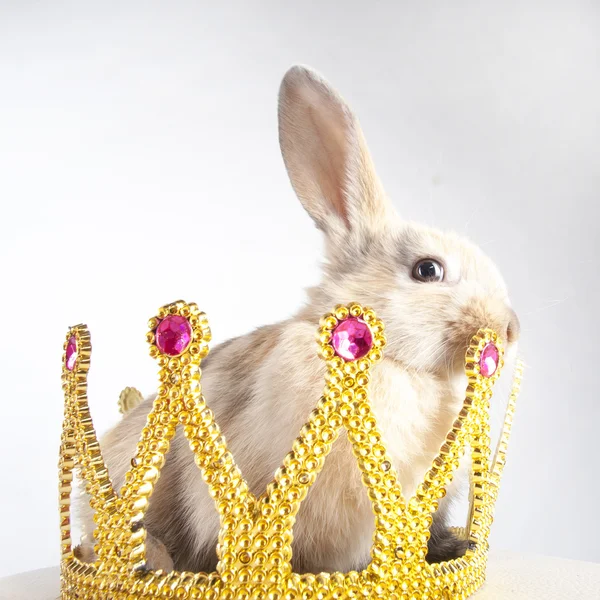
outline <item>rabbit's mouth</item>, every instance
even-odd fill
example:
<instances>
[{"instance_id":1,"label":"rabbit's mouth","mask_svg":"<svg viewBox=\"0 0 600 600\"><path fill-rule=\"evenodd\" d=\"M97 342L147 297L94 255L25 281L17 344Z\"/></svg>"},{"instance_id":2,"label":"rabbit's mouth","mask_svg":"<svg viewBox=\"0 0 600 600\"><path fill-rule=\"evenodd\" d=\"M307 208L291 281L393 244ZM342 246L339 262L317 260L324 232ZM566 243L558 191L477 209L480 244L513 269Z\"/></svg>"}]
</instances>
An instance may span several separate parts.
<instances>
[{"instance_id":1,"label":"rabbit's mouth","mask_svg":"<svg viewBox=\"0 0 600 600\"><path fill-rule=\"evenodd\" d=\"M430 364L429 371L434 374L439 378L445 380L452 380L458 377L463 377L465 370L465 357L473 336L479 331L477 330L465 335L460 338L446 341L444 345L444 350L439 354L437 359ZM501 338L508 353L516 343L513 341L508 341L508 336ZM482 328L487 328L494 329L484 325Z\"/></svg>"},{"instance_id":2,"label":"rabbit's mouth","mask_svg":"<svg viewBox=\"0 0 600 600\"><path fill-rule=\"evenodd\" d=\"M519 320L513 309L503 303L499 305L488 302L474 301L462 311L461 318L448 323L449 334L446 340L446 365L452 365L453 371L462 372L465 362L465 354L470 344L472 338L481 329L490 329L496 332L508 350L518 341L520 330Z\"/></svg>"},{"instance_id":3,"label":"rabbit's mouth","mask_svg":"<svg viewBox=\"0 0 600 600\"><path fill-rule=\"evenodd\" d=\"M475 297L461 308L458 318L448 322L448 341L449 349L463 354L462 359L473 335L482 328L494 330L506 346L517 342L520 334L520 323L515 311L505 302L495 298Z\"/></svg>"}]
</instances>

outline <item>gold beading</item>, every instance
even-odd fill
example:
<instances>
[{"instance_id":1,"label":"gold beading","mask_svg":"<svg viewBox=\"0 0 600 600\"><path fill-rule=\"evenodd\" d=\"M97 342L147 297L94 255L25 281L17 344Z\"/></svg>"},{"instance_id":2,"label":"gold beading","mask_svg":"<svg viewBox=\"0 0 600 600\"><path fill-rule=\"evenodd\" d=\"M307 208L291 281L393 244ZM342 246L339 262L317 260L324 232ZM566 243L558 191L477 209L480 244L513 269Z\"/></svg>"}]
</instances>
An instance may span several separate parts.
<instances>
[{"instance_id":1,"label":"gold beading","mask_svg":"<svg viewBox=\"0 0 600 600\"><path fill-rule=\"evenodd\" d=\"M396 473L370 405L368 391L371 367L382 359L385 344L384 327L373 310L354 304L339 307L321 319L317 335L320 354L328 366L324 393L265 492L257 498L250 492L202 395L200 363L207 354L210 335L207 319L197 306L180 301L161 308L149 324L150 354L158 361L160 385L123 486L118 494L113 489L90 417L87 395L87 376L90 365L91 347L89 331L83 324L70 328L64 348L74 335L78 354L72 371L67 368L63 354L63 386L65 393L65 413L60 453L60 510L62 545L61 578L63 600L102 599L126 600L163 598L221 600L384 598L404 600L464 599L484 582L490 529L523 367L518 363L500 441L492 458L489 419L491 391L503 364L501 339L491 330L481 330L473 337L466 354L465 369L468 381L464 404L433 463L412 498L404 498ZM375 522L370 564L362 571L345 573L295 574L291 568L293 527L298 510L342 428L346 430L372 504ZM154 572L146 569L144 516L177 426L182 427L221 518L216 573ZM468 445L472 461L472 492L468 530L469 547L464 557L438 564L428 564L425 559L432 518ZM73 553L70 529L70 500L74 468L80 471L95 514L96 563L80 562ZM349 316L360 317L372 331L373 345L366 357L348 362L337 356L330 341L334 327ZM154 337L159 322L170 314L187 318L192 328L192 341L180 357L161 354ZM497 370L489 379L480 374L479 359L484 346L495 343L500 357Z\"/></svg>"}]
</instances>

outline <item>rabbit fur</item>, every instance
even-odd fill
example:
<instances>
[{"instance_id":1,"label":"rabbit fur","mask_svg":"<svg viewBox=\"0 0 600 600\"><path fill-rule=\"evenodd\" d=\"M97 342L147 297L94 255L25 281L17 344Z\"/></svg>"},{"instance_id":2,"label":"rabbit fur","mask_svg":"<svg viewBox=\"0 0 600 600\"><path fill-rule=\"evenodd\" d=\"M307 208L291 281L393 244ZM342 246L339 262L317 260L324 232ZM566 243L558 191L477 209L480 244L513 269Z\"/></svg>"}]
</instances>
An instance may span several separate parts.
<instances>
[{"instance_id":1,"label":"rabbit fur","mask_svg":"<svg viewBox=\"0 0 600 600\"><path fill-rule=\"evenodd\" d=\"M465 392L464 355L470 337L481 327L491 327L503 337L509 353L513 355L519 332L518 320L510 305L505 284L496 266L479 248L458 236L404 221L396 214L375 173L358 121L341 97L315 71L296 65L285 74L279 93L279 137L284 161L296 194L326 239L322 282L308 292L308 302L292 319L264 327L215 347L203 362L202 390L252 491L258 495L265 489L323 391L325 364L316 354L315 332L320 317L338 303L356 302L373 307L386 325L387 343L384 360L373 370L370 386L371 402L406 497L410 497L422 480L461 407ZM374 522L371 506L347 438L341 435L302 505L294 528L293 563L295 572L346 571L363 568L369 562ZM148 567L198 571L215 570L219 519L185 437L177 432L146 514ZM153 400L151 396L130 412L102 439L103 454L116 489L122 485ZM445 527L446 503L441 503L432 527L428 559L435 562L461 556L466 546ZM422 258L436 259L444 268L444 281L423 282L414 279L413 266ZM76 552L84 560L93 561L93 515L82 499L85 540Z\"/></svg>"}]
</instances>

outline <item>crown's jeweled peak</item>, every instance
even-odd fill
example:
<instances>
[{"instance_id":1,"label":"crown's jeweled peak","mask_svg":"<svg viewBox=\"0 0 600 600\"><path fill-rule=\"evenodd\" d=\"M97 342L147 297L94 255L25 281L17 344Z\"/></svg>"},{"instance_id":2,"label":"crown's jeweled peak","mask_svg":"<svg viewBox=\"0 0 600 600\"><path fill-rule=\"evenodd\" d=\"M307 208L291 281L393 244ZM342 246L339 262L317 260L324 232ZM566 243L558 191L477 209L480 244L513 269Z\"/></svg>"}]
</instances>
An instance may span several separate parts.
<instances>
[{"instance_id":1,"label":"crown's jeweled peak","mask_svg":"<svg viewBox=\"0 0 600 600\"><path fill-rule=\"evenodd\" d=\"M367 355L373 344L373 337L369 326L362 320L356 317L348 317L337 324L332 332L331 343L337 355L348 361L356 360Z\"/></svg>"},{"instance_id":2,"label":"crown's jeweled peak","mask_svg":"<svg viewBox=\"0 0 600 600\"><path fill-rule=\"evenodd\" d=\"M68 338L66 349L65 365L68 370L71 371L75 368L75 362L77 358L77 346L76 337L73 335Z\"/></svg>"},{"instance_id":3,"label":"crown's jeweled peak","mask_svg":"<svg viewBox=\"0 0 600 600\"><path fill-rule=\"evenodd\" d=\"M187 318L176 314L167 316L161 320L156 328L156 344L161 353L170 356L177 356L185 352L191 341L192 335L192 328Z\"/></svg>"},{"instance_id":4,"label":"crown's jeweled peak","mask_svg":"<svg viewBox=\"0 0 600 600\"><path fill-rule=\"evenodd\" d=\"M70 329L65 342L63 360L65 408L60 464L60 503L62 546L62 595L63 599L137 599L175 598L301 600L367 597L415 599L465 598L483 583L488 539L521 372L518 366L500 442L492 460L489 432L489 399L503 364L502 342L492 330L479 330L466 352L465 367L468 383L464 404L431 467L412 498L404 498L396 472L367 396L371 367L382 359L385 344L384 327L373 310L356 304L338 307L321 319L317 335L320 353L327 363L324 393L265 492L258 498L250 492L203 397L200 365L211 337L206 317L195 305L179 301L161 308L149 323L150 352L159 364L159 388L121 491L113 490L90 418L87 403L87 375L91 353L90 334L83 324ZM371 501L376 525L369 565L361 572L296 575L292 569L293 525L302 501L322 467L341 429L346 430ZM181 426L214 500L221 522L218 549L219 563L216 573L154 572L146 569L144 516L177 426ZM466 556L440 564L428 564L425 559L432 518L467 446L472 450L472 495L469 521L462 533L470 540ZM82 563L73 553L70 536L70 497L73 468L80 469L95 514L96 563Z\"/></svg>"},{"instance_id":5,"label":"crown's jeweled peak","mask_svg":"<svg viewBox=\"0 0 600 600\"><path fill-rule=\"evenodd\" d=\"M479 363L480 371L481 375L487 378L492 377L498 368L500 357L498 347L492 342L488 342L481 352Z\"/></svg>"}]
</instances>

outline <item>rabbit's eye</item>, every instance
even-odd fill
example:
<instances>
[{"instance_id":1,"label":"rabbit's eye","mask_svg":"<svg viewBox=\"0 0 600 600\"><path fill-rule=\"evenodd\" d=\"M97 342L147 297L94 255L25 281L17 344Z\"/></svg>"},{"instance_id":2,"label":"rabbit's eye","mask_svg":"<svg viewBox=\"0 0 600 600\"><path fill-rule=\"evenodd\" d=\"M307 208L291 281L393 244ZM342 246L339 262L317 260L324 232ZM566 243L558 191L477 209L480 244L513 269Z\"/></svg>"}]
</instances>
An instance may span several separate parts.
<instances>
[{"instance_id":1,"label":"rabbit's eye","mask_svg":"<svg viewBox=\"0 0 600 600\"><path fill-rule=\"evenodd\" d=\"M413 275L414 279L424 282L441 282L444 278L444 269L440 263L432 259L423 259L416 263L413 269Z\"/></svg>"}]
</instances>

